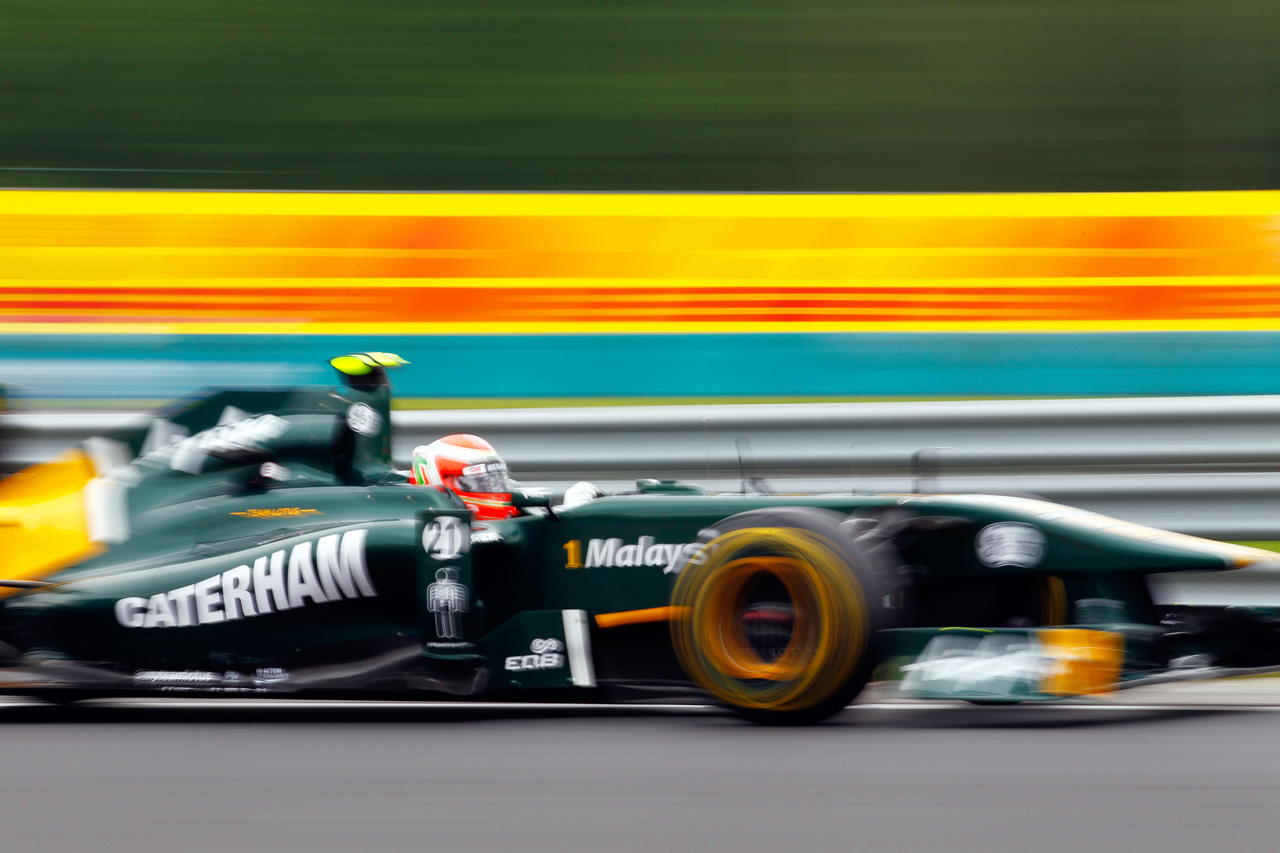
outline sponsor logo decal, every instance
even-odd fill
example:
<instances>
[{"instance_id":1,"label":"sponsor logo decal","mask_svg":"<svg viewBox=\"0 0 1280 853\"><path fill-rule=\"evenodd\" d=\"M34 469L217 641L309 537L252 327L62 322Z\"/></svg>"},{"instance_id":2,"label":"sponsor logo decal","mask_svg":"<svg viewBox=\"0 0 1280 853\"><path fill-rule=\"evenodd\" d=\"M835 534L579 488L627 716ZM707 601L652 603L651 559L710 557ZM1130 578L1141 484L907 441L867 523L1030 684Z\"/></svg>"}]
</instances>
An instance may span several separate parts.
<instances>
[{"instance_id":1,"label":"sponsor logo decal","mask_svg":"<svg viewBox=\"0 0 1280 853\"><path fill-rule=\"evenodd\" d=\"M434 614L436 635L441 639L461 639L461 614L469 610L469 600L467 587L456 579L458 569L446 567L436 571L436 581L427 587L428 610Z\"/></svg>"},{"instance_id":2,"label":"sponsor logo decal","mask_svg":"<svg viewBox=\"0 0 1280 853\"><path fill-rule=\"evenodd\" d=\"M376 597L377 593L369 577L365 551L367 530L361 529L322 537L316 541L308 541L258 557L251 565L241 565L193 584L145 598L127 597L116 601L115 613L118 623L127 628L155 628L188 627L266 615L283 610L358 597Z\"/></svg>"},{"instance_id":3,"label":"sponsor logo decal","mask_svg":"<svg viewBox=\"0 0 1280 853\"><path fill-rule=\"evenodd\" d=\"M346 421L349 428L355 432L367 436L374 436L380 431L382 419L381 415L371 407L364 403L357 403L348 408L346 415Z\"/></svg>"},{"instance_id":4,"label":"sponsor logo decal","mask_svg":"<svg viewBox=\"0 0 1280 853\"><path fill-rule=\"evenodd\" d=\"M1046 548L1046 541L1043 533L1033 525L1016 522L1001 522L986 526L978 534L975 541L976 553L981 562L990 567L1012 566L1019 567L1033 567L1041 562Z\"/></svg>"},{"instance_id":5,"label":"sponsor logo decal","mask_svg":"<svg viewBox=\"0 0 1280 853\"><path fill-rule=\"evenodd\" d=\"M555 638L533 639L530 645L530 654L505 657L504 668L509 671L531 671L564 668L566 660L564 653L566 645L560 640Z\"/></svg>"},{"instance_id":6,"label":"sponsor logo decal","mask_svg":"<svg viewBox=\"0 0 1280 853\"><path fill-rule=\"evenodd\" d=\"M641 535L635 543L627 544L622 538L588 539L584 558L581 540L571 540L562 546L567 552L566 568L571 569L606 567L663 567L663 574L674 573L685 560L697 564L707 557L701 553L705 542L681 543L659 543L654 536Z\"/></svg>"},{"instance_id":7,"label":"sponsor logo decal","mask_svg":"<svg viewBox=\"0 0 1280 853\"><path fill-rule=\"evenodd\" d=\"M254 684L265 685L281 683L289 680L290 677L288 671L282 668L260 668L255 671Z\"/></svg>"},{"instance_id":8,"label":"sponsor logo decal","mask_svg":"<svg viewBox=\"0 0 1280 853\"><path fill-rule=\"evenodd\" d=\"M288 681L290 676L287 670L280 668L259 668L252 677L233 670L220 673L207 671L184 671L138 670L132 675L136 684L157 685L168 691L201 690L212 692L264 692L267 686Z\"/></svg>"},{"instance_id":9,"label":"sponsor logo decal","mask_svg":"<svg viewBox=\"0 0 1280 853\"><path fill-rule=\"evenodd\" d=\"M139 670L134 673L134 681L140 683L191 684L213 684L223 682L224 675L219 673L200 671L171 671Z\"/></svg>"},{"instance_id":10,"label":"sponsor logo decal","mask_svg":"<svg viewBox=\"0 0 1280 853\"><path fill-rule=\"evenodd\" d=\"M298 517L323 514L318 509L293 507L279 507L275 508L261 508L229 513L230 515L248 518L271 518Z\"/></svg>"},{"instance_id":11,"label":"sponsor logo decal","mask_svg":"<svg viewBox=\"0 0 1280 853\"><path fill-rule=\"evenodd\" d=\"M424 525L422 540L423 548L430 556L439 561L458 559L470 549L470 527L460 519L452 516L439 516Z\"/></svg>"}]
</instances>

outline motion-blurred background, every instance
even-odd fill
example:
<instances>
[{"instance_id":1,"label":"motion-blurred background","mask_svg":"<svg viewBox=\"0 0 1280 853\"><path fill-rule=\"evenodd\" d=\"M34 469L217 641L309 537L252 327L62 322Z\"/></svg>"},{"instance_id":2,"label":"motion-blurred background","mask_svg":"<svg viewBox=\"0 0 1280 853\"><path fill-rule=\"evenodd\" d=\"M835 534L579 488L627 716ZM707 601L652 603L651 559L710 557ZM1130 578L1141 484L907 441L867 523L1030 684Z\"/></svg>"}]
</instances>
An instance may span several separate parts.
<instances>
[{"instance_id":1,"label":"motion-blurred background","mask_svg":"<svg viewBox=\"0 0 1280 853\"><path fill-rule=\"evenodd\" d=\"M1268 192L1280 179L1280 13L1263 0L1150 2L951 0L741 2L206 2L7 0L0 5L0 185L18 189L147 190L143 193L0 193L0 370L13 398L31 404L144 406L202 385L325 381L325 358L349 350L394 350L416 363L397 384L408 406L593 402L843 400L937 397L1254 394L1279 392L1280 202ZM1172 193L1166 196L950 196L937 193ZM174 196L173 189L251 191ZM759 193L914 194L790 196Z\"/></svg>"},{"instance_id":2,"label":"motion-blurred background","mask_svg":"<svg viewBox=\"0 0 1280 853\"><path fill-rule=\"evenodd\" d=\"M362 2L143 0L4 0L0 33L0 150L6 186L347 190L969 192L1273 189L1280 180L1280 15L1269 0L894 0L742 0L637 0Z\"/></svg>"}]
</instances>

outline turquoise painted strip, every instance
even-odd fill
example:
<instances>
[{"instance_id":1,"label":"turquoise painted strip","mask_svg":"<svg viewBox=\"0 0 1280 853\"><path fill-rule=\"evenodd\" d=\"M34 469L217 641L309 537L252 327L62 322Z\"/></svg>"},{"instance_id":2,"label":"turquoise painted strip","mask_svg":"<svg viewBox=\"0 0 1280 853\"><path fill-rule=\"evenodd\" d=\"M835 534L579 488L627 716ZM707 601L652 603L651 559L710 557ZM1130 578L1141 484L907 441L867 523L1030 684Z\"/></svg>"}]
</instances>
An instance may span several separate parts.
<instances>
[{"instance_id":1,"label":"turquoise painted strip","mask_svg":"<svg viewBox=\"0 0 1280 853\"><path fill-rule=\"evenodd\" d=\"M1023 334L801 334L481 336L122 336L0 336L0 382L17 386L17 397L173 397L206 385L260 385L332 382L326 359L343 352L375 349L400 353L414 364L395 375L397 394L408 397L492 398L631 397L771 397L826 396L861 397L1200 395L1280 393L1280 332L1203 333Z\"/></svg>"}]
</instances>

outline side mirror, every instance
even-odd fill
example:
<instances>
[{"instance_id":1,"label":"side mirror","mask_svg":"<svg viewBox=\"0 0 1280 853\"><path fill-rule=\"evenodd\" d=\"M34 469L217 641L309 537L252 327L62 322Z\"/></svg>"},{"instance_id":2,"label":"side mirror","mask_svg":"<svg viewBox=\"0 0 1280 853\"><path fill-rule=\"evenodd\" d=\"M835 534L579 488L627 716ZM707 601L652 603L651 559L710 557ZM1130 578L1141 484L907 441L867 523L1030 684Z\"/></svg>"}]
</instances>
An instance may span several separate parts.
<instances>
[{"instance_id":1,"label":"side mirror","mask_svg":"<svg viewBox=\"0 0 1280 853\"><path fill-rule=\"evenodd\" d=\"M523 509L532 508L550 508L552 501L552 496L550 492L544 489L536 488L516 488L511 493L511 502L514 507Z\"/></svg>"}]
</instances>

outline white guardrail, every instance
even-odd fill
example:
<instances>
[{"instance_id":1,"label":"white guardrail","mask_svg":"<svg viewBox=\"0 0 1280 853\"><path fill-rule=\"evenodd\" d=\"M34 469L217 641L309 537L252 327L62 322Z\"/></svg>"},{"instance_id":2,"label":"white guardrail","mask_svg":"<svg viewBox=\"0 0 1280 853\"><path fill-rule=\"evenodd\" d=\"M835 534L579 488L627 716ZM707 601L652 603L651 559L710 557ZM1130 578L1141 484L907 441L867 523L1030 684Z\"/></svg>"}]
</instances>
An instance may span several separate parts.
<instances>
[{"instance_id":1,"label":"white guardrail","mask_svg":"<svg viewBox=\"0 0 1280 853\"><path fill-rule=\"evenodd\" d=\"M520 481L557 486L588 479L609 491L632 487L635 477L680 478L722 490L740 490L748 477L765 477L777 491L973 492L1033 495L1153 526L1224 540L1280 540L1280 396L1239 397L770 405L704 405L609 408L506 409L396 412L393 457L406 468L414 446L454 432L473 432L492 440ZM140 414L10 413L0 416L0 469L7 472L50 457L85 438L145 422ZM1152 579L1159 601L1280 606L1280 572L1263 568L1207 575L1168 575Z\"/></svg>"},{"instance_id":2,"label":"white guardrail","mask_svg":"<svg viewBox=\"0 0 1280 853\"><path fill-rule=\"evenodd\" d=\"M737 491L746 477L764 477L778 491L987 492L1030 494L1159 527L1220 539L1280 540L1280 396L1232 397L749 405L700 405L617 408L504 409L395 412L393 456L406 468L413 446L455 432L475 432L494 443L519 481L560 485L588 479L611 491L632 486L636 477L674 478ZM141 422L138 414L33 413L11 412L0 418L0 467L7 471L47 458L89 436Z\"/></svg>"}]
</instances>

